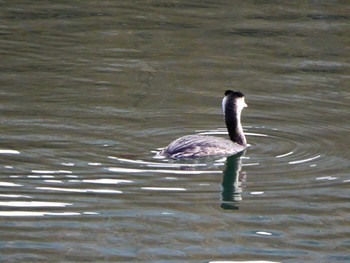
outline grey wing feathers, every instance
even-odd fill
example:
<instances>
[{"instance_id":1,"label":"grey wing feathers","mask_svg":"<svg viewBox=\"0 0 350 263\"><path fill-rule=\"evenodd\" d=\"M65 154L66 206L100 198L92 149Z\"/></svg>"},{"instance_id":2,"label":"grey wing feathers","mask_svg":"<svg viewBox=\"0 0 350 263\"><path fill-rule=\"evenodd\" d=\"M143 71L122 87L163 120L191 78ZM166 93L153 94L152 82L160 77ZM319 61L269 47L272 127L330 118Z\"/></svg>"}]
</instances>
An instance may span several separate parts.
<instances>
[{"instance_id":1,"label":"grey wing feathers","mask_svg":"<svg viewBox=\"0 0 350 263\"><path fill-rule=\"evenodd\" d=\"M193 157L197 157L213 155L221 155L232 154L240 151L244 149L242 146L237 148L238 144L234 143L231 141L223 138L210 136L192 135L181 137L171 143L164 149L159 154L174 158Z\"/></svg>"}]
</instances>

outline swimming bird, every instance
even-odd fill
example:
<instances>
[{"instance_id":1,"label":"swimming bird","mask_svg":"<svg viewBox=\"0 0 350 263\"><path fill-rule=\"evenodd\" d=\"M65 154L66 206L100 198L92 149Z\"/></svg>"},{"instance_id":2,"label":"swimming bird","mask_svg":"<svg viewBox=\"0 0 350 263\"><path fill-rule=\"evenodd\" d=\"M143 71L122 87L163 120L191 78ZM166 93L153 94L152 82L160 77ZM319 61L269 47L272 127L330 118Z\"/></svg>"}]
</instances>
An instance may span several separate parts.
<instances>
[{"instance_id":1,"label":"swimming bird","mask_svg":"<svg viewBox=\"0 0 350 263\"><path fill-rule=\"evenodd\" d=\"M238 91L227 90L222 101L222 107L225 121L229 136L229 139L214 136L196 135L189 135L181 137L175 140L157 154L159 155L174 159L183 158L190 158L214 156L224 156L233 155L247 148L247 143L241 123L241 113L244 108L247 107L244 94Z\"/></svg>"}]
</instances>

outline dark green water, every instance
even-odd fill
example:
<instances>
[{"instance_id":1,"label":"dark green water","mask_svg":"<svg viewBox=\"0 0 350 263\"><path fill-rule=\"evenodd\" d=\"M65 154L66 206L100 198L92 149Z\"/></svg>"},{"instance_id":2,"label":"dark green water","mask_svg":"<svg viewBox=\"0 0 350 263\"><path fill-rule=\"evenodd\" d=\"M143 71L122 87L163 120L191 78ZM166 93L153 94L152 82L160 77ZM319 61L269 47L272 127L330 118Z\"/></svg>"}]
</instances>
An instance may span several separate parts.
<instances>
[{"instance_id":1,"label":"dark green water","mask_svg":"<svg viewBox=\"0 0 350 263\"><path fill-rule=\"evenodd\" d=\"M347 1L272 2L264 1L76 1L2 1L0 12L0 232L0 262L198 262L262 260L280 262L349 262L350 230L349 75L349 14ZM221 110L221 100L227 88L243 91L249 106L243 113L243 124L250 147L243 156L178 162L154 158L155 151L179 136L195 133L208 133L226 137Z\"/></svg>"}]
</instances>

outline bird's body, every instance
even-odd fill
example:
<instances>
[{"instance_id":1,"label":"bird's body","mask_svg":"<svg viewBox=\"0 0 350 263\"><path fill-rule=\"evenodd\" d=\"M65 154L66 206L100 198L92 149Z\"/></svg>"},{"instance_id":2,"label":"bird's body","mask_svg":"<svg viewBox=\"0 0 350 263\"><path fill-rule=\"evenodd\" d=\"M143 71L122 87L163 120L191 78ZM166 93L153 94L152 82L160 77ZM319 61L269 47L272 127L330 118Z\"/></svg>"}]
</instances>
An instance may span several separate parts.
<instances>
[{"instance_id":1,"label":"bird's body","mask_svg":"<svg viewBox=\"0 0 350 263\"><path fill-rule=\"evenodd\" d=\"M223 98L222 105L226 124L230 139L221 138L221 137L198 135L189 135L178 138L172 142L159 153L159 155L171 158L192 158L214 156L232 155L242 151L247 147L246 139L244 135L240 119L243 108L247 106L244 99L244 95L242 93L229 90L225 92L225 97Z\"/></svg>"},{"instance_id":2,"label":"bird's body","mask_svg":"<svg viewBox=\"0 0 350 263\"><path fill-rule=\"evenodd\" d=\"M232 155L238 152L243 151L246 147L233 142L231 140L219 137L212 136L196 135L189 135L178 138L167 146L160 154L167 157L176 158L193 158L211 156L215 156Z\"/></svg>"}]
</instances>

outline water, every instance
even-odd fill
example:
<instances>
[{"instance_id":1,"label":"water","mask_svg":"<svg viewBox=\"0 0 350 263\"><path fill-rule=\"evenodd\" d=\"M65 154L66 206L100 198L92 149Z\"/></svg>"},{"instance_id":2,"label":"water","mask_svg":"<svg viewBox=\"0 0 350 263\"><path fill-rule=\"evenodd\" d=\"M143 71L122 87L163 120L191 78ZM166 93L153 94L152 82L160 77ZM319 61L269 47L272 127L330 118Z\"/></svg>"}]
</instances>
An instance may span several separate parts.
<instances>
[{"instance_id":1,"label":"water","mask_svg":"<svg viewBox=\"0 0 350 263\"><path fill-rule=\"evenodd\" d=\"M208 1L125 1L120 1L46 2L5 1L1 9L0 44L1 49L0 78L1 135L0 152L0 228L1 232L0 257L1 262L114 262L118 261L171 262L192 262L265 260L279 262L348 262L350 245L349 168L349 16L346 1L315 1L295 3ZM153 158L157 150L181 135L200 133L226 136L221 111L221 99L226 88L238 89L245 93L249 107L243 112L243 123L250 147L242 156L184 161L173 161Z\"/></svg>"}]
</instances>

